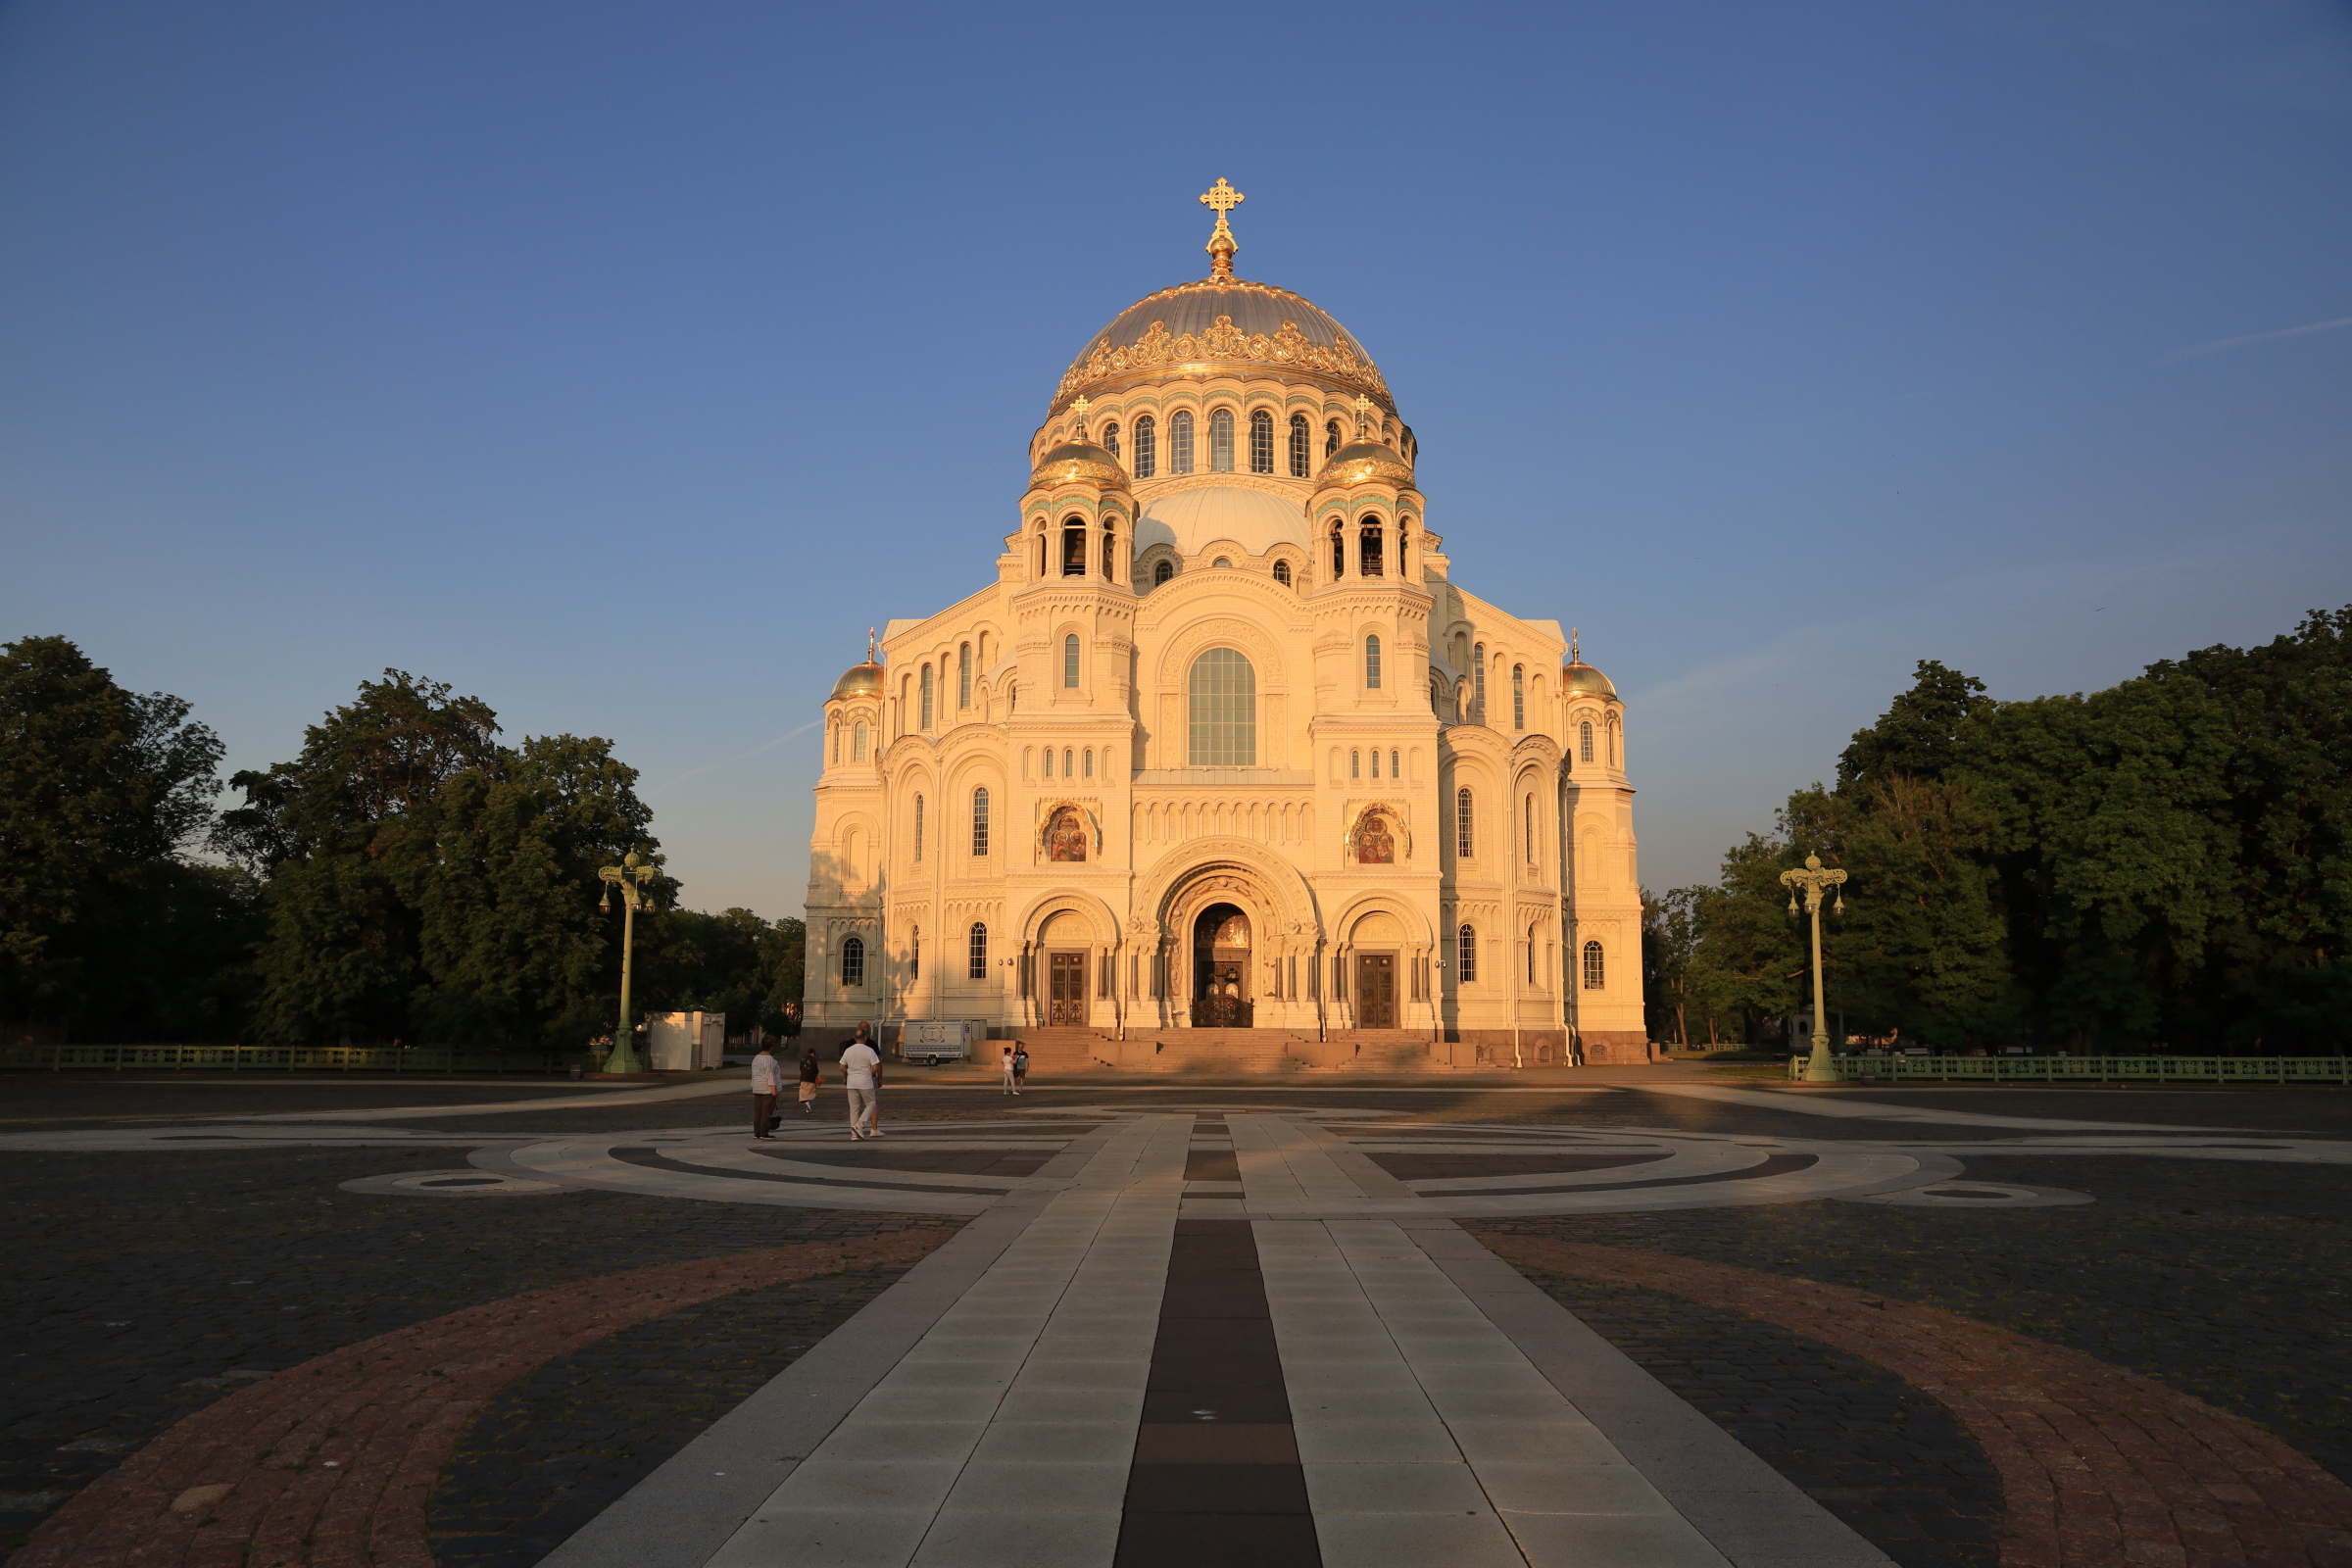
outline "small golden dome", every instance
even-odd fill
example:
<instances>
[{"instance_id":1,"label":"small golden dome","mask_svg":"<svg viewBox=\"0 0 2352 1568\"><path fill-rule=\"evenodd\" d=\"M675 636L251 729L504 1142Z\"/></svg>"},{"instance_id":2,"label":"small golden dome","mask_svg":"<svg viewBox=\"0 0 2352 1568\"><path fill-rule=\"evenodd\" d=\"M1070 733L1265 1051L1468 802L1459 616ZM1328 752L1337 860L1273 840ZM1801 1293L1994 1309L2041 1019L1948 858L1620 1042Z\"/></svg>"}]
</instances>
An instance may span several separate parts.
<instances>
[{"instance_id":1,"label":"small golden dome","mask_svg":"<svg viewBox=\"0 0 2352 1568\"><path fill-rule=\"evenodd\" d=\"M1596 668L1580 662L1570 662L1562 667L1563 689L1570 695L1588 695L1613 700L1617 698L1617 693L1608 678Z\"/></svg>"},{"instance_id":2,"label":"small golden dome","mask_svg":"<svg viewBox=\"0 0 2352 1568\"><path fill-rule=\"evenodd\" d=\"M1128 477L1117 457L1081 436L1053 447L1040 458L1033 472L1033 486L1076 482L1092 483L1103 488L1125 488Z\"/></svg>"},{"instance_id":3,"label":"small golden dome","mask_svg":"<svg viewBox=\"0 0 2352 1568\"><path fill-rule=\"evenodd\" d=\"M1347 488L1369 482L1383 482L1409 488L1415 483L1412 466L1393 448L1377 440L1358 440L1342 447L1327 461L1317 478L1317 489Z\"/></svg>"},{"instance_id":4,"label":"small golden dome","mask_svg":"<svg viewBox=\"0 0 2352 1568\"><path fill-rule=\"evenodd\" d=\"M883 667L870 659L852 667L839 678L831 694L832 699L877 695L883 690Z\"/></svg>"}]
</instances>

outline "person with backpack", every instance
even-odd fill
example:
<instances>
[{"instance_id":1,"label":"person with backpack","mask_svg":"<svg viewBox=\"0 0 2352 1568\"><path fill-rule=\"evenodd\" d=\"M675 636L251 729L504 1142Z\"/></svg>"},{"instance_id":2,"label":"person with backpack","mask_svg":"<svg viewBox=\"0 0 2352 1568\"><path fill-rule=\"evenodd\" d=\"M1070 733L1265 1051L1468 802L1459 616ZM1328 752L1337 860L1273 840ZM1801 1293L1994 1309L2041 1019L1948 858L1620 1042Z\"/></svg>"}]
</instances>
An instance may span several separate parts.
<instances>
[{"instance_id":1,"label":"person with backpack","mask_svg":"<svg viewBox=\"0 0 2352 1568\"><path fill-rule=\"evenodd\" d=\"M818 1088L821 1083L821 1069L816 1046L812 1043L805 1049L800 1065L798 1100L804 1113L812 1113Z\"/></svg>"}]
</instances>

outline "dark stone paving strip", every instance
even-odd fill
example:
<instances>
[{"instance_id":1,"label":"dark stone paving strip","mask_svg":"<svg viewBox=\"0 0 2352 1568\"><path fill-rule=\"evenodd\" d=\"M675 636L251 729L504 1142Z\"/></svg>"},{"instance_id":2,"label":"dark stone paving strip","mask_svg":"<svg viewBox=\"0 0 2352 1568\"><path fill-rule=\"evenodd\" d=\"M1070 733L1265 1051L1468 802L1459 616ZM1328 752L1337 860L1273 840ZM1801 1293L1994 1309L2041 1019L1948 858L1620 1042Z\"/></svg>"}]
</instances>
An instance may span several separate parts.
<instances>
[{"instance_id":1,"label":"dark stone paving strip","mask_svg":"<svg viewBox=\"0 0 2352 1568\"><path fill-rule=\"evenodd\" d=\"M756 1152L767 1157L853 1168L863 1166L900 1172L1025 1177L1033 1174L1054 1155L1052 1150L1017 1149L1001 1152L975 1150L930 1152L899 1147L886 1151L870 1151L863 1147L811 1149L796 1143L780 1149Z\"/></svg>"},{"instance_id":2,"label":"dark stone paving strip","mask_svg":"<svg viewBox=\"0 0 2352 1568\"><path fill-rule=\"evenodd\" d=\"M1530 1276L1549 1295L1903 1568L1997 1568L2001 1510L1999 1476L1961 1423L1936 1398L1868 1360L1744 1315L1710 1308L1656 1291L1543 1272Z\"/></svg>"},{"instance_id":3,"label":"dark stone paving strip","mask_svg":"<svg viewBox=\"0 0 2352 1568\"><path fill-rule=\"evenodd\" d=\"M1478 1189L1459 1195L1470 1199L1553 1193L1566 1190L1587 1193L1656 1189L1746 1181L1802 1171L1818 1163L1818 1156L1810 1154L1776 1154L1755 1165L1740 1169L1681 1177L1611 1183L1580 1183L1565 1189L1556 1184L1507 1188Z\"/></svg>"},{"instance_id":4,"label":"dark stone paving strip","mask_svg":"<svg viewBox=\"0 0 2352 1568\"><path fill-rule=\"evenodd\" d=\"M1431 1153L1370 1152L1367 1156L1396 1178L1405 1181L1510 1175L1536 1175L1636 1166L1674 1157L1671 1151L1644 1152L1641 1153L1515 1152L1499 1150L1493 1152L1465 1153Z\"/></svg>"},{"instance_id":5,"label":"dark stone paving strip","mask_svg":"<svg viewBox=\"0 0 2352 1568\"><path fill-rule=\"evenodd\" d=\"M859 1182L850 1178L815 1177L784 1172L768 1173L734 1168L698 1165L668 1157L648 1147L618 1147L612 1150L612 1158L643 1167L723 1179L823 1187L853 1188L867 1192L888 1191L907 1193L948 1193L1002 1197L1004 1188L931 1183L880 1182Z\"/></svg>"},{"instance_id":6,"label":"dark stone paving strip","mask_svg":"<svg viewBox=\"0 0 2352 1568\"><path fill-rule=\"evenodd\" d=\"M751 1396L903 1275L908 1265L890 1265L740 1293L671 1314L546 1365L511 1385L474 1417L427 1504L433 1550L441 1568L528 1568L721 1416Z\"/></svg>"},{"instance_id":7,"label":"dark stone paving strip","mask_svg":"<svg viewBox=\"0 0 2352 1568\"><path fill-rule=\"evenodd\" d=\"M1241 1219L1177 1221L1161 1313L1114 1563L1120 1568L1320 1568L1321 1561L1251 1226Z\"/></svg>"}]
</instances>

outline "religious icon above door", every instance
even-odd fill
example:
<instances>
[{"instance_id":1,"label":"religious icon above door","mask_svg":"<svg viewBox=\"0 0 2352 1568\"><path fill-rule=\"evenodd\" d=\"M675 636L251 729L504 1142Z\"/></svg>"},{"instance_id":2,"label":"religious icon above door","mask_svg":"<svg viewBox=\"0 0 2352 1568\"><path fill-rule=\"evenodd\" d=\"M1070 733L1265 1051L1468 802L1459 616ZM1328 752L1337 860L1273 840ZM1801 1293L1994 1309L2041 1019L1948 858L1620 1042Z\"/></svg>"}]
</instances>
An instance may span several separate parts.
<instances>
[{"instance_id":1,"label":"religious icon above door","mask_svg":"<svg viewBox=\"0 0 2352 1568\"><path fill-rule=\"evenodd\" d=\"M1356 860L1362 864L1389 864L1395 862L1395 839L1384 812L1375 810L1366 813L1360 820L1356 832Z\"/></svg>"},{"instance_id":2,"label":"religious icon above door","mask_svg":"<svg viewBox=\"0 0 2352 1568\"><path fill-rule=\"evenodd\" d=\"M1049 824L1046 836L1047 859L1058 862L1083 862L1087 860L1088 837L1086 820L1075 808L1063 807L1056 811Z\"/></svg>"}]
</instances>

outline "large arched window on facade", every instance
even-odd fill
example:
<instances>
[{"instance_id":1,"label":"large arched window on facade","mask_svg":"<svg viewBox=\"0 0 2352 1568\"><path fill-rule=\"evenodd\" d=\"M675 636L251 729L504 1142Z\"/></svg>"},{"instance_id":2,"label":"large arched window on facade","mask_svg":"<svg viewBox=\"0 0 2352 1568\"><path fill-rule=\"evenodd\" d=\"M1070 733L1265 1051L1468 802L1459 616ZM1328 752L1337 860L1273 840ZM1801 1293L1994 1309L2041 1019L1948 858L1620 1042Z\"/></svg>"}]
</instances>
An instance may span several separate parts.
<instances>
[{"instance_id":1,"label":"large arched window on facade","mask_svg":"<svg viewBox=\"0 0 2352 1568\"><path fill-rule=\"evenodd\" d=\"M840 949L840 983L845 990L862 987L864 980L864 945L861 938L853 935L845 939Z\"/></svg>"},{"instance_id":2,"label":"large arched window on facade","mask_svg":"<svg viewBox=\"0 0 2352 1568\"><path fill-rule=\"evenodd\" d=\"M959 646L957 658L958 710L969 710L972 705L972 646L966 641Z\"/></svg>"},{"instance_id":3,"label":"large arched window on facade","mask_svg":"<svg viewBox=\"0 0 2352 1568\"><path fill-rule=\"evenodd\" d=\"M1381 522L1377 515L1367 514L1362 521L1359 531L1359 575L1369 578L1384 575L1383 537Z\"/></svg>"},{"instance_id":4,"label":"large arched window on facade","mask_svg":"<svg viewBox=\"0 0 2352 1568\"><path fill-rule=\"evenodd\" d=\"M1154 477L1156 466L1156 421L1152 416L1144 416L1136 420L1134 426L1134 475L1139 478Z\"/></svg>"},{"instance_id":5,"label":"large arched window on facade","mask_svg":"<svg viewBox=\"0 0 2352 1568\"><path fill-rule=\"evenodd\" d=\"M852 761L862 762L866 760L868 730L866 723L858 722L852 726Z\"/></svg>"},{"instance_id":6,"label":"large arched window on facade","mask_svg":"<svg viewBox=\"0 0 2352 1568\"><path fill-rule=\"evenodd\" d=\"M1179 410L1170 419L1168 437L1168 457L1171 475L1186 475L1194 472L1194 418L1190 411Z\"/></svg>"},{"instance_id":7,"label":"large arched window on facade","mask_svg":"<svg viewBox=\"0 0 2352 1568\"><path fill-rule=\"evenodd\" d=\"M1209 424L1209 472L1232 472L1235 468L1235 432L1233 412L1228 409L1218 409L1211 414Z\"/></svg>"},{"instance_id":8,"label":"large arched window on facade","mask_svg":"<svg viewBox=\"0 0 2352 1568\"><path fill-rule=\"evenodd\" d=\"M1342 443L1341 428L1337 419L1326 421L1325 429L1326 437L1324 454L1327 458L1336 453Z\"/></svg>"},{"instance_id":9,"label":"large arched window on facade","mask_svg":"<svg viewBox=\"0 0 2352 1568\"><path fill-rule=\"evenodd\" d=\"M1512 669L1512 692L1513 731L1525 730L1525 700L1524 665L1514 665Z\"/></svg>"},{"instance_id":10,"label":"large arched window on facade","mask_svg":"<svg viewBox=\"0 0 2352 1568\"><path fill-rule=\"evenodd\" d=\"M923 861L925 845L925 798L916 794L913 800L912 858L917 862Z\"/></svg>"},{"instance_id":11,"label":"large arched window on facade","mask_svg":"<svg viewBox=\"0 0 2352 1568\"><path fill-rule=\"evenodd\" d=\"M1364 646L1364 680L1366 689L1381 689L1382 682L1380 638L1376 635L1367 635Z\"/></svg>"},{"instance_id":12,"label":"large arched window on facade","mask_svg":"<svg viewBox=\"0 0 2352 1568\"><path fill-rule=\"evenodd\" d=\"M1291 476L1298 478L1308 477L1311 438L1309 422L1303 415L1293 414L1289 421L1288 459Z\"/></svg>"},{"instance_id":13,"label":"large arched window on facade","mask_svg":"<svg viewBox=\"0 0 2352 1568\"><path fill-rule=\"evenodd\" d=\"M1115 420L1105 425L1102 445L1115 457L1120 456L1120 426Z\"/></svg>"},{"instance_id":14,"label":"large arched window on facade","mask_svg":"<svg viewBox=\"0 0 2352 1568\"><path fill-rule=\"evenodd\" d=\"M975 857L989 856L990 820L990 793L986 787L974 788L971 800L971 854Z\"/></svg>"},{"instance_id":15,"label":"large arched window on facade","mask_svg":"<svg viewBox=\"0 0 2352 1568\"><path fill-rule=\"evenodd\" d=\"M1456 802L1456 852L1458 857L1468 858L1475 856L1475 809L1473 793L1468 787L1457 789Z\"/></svg>"},{"instance_id":16,"label":"large arched window on facade","mask_svg":"<svg viewBox=\"0 0 2352 1568\"><path fill-rule=\"evenodd\" d=\"M1580 725L1580 744L1579 759L1581 762L1589 764L1594 761L1593 730L1590 721L1582 721Z\"/></svg>"},{"instance_id":17,"label":"large arched window on facade","mask_svg":"<svg viewBox=\"0 0 2352 1568\"><path fill-rule=\"evenodd\" d=\"M919 681L920 729L928 731L934 727L934 675L933 666L926 662L921 666Z\"/></svg>"},{"instance_id":18,"label":"large arched window on facade","mask_svg":"<svg viewBox=\"0 0 2352 1568\"><path fill-rule=\"evenodd\" d=\"M1156 564L1153 572L1153 586L1165 585L1174 574L1172 562L1162 560Z\"/></svg>"},{"instance_id":19,"label":"large arched window on facade","mask_svg":"<svg viewBox=\"0 0 2352 1568\"><path fill-rule=\"evenodd\" d=\"M1081 645L1079 635L1072 633L1066 635L1063 643L1062 683L1065 688L1073 689L1079 687Z\"/></svg>"},{"instance_id":20,"label":"large arched window on facade","mask_svg":"<svg viewBox=\"0 0 2352 1568\"><path fill-rule=\"evenodd\" d=\"M1455 944L1456 982L1469 983L1477 981L1476 934L1473 926L1465 923L1457 928Z\"/></svg>"},{"instance_id":21,"label":"large arched window on facade","mask_svg":"<svg viewBox=\"0 0 2352 1568\"><path fill-rule=\"evenodd\" d=\"M1474 707L1476 720L1481 723L1486 722L1487 687L1487 662L1484 646L1482 642L1473 648L1474 676Z\"/></svg>"},{"instance_id":22,"label":"large arched window on facade","mask_svg":"<svg viewBox=\"0 0 2352 1568\"><path fill-rule=\"evenodd\" d=\"M1531 794L1523 798L1523 839L1526 860L1532 865L1536 860L1535 797Z\"/></svg>"},{"instance_id":23,"label":"large arched window on facade","mask_svg":"<svg viewBox=\"0 0 2352 1568\"><path fill-rule=\"evenodd\" d=\"M1589 941L1582 948L1582 974L1583 988L1587 990L1601 990L1605 988L1604 955L1602 945L1596 941Z\"/></svg>"},{"instance_id":24,"label":"large arched window on facade","mask_svg":"<svg viewBox=\"0 0 2352 1568\"><path fill-rule=\"evenodd\" d=\"M1256 766L1254 671L1248 659L1232 648L1211 648L1195 660L1190 672L1189 763L1195 766Z\"/></svg>"},{"instance_id":25,"label":"large arched window on facade","mask_svg":"<svg viewBox=\"0 0 2352 1568\"><path fill-rule=\"evenodd\" d=\"M921 972L921 936L920 927L911 928L909 935L908 965L908 980L919 981Z\"/></svg>"},{"instance_id":26,"label":"large arched window on facade","mask_svg":"<svg viewBox=\"0 0 2352 1568\"><path fill-rule=\"evenodd\" d=\"M986 924L975 921L969 928L968 943L967 978L975 981L987 979L988 970L988 934Z\"/></svg>"},{"instance_id":27,"label":"large arched window on facade","mask_svg":"<svg viewBox=\"0 0 2352 1568\"><path fill-rule=\"evenodd\" d=\"M1274 428L1272 413L1260 408L1250 415L1250 466L1251 473L1274 474Z\"/></svg>"}]
</instances>

